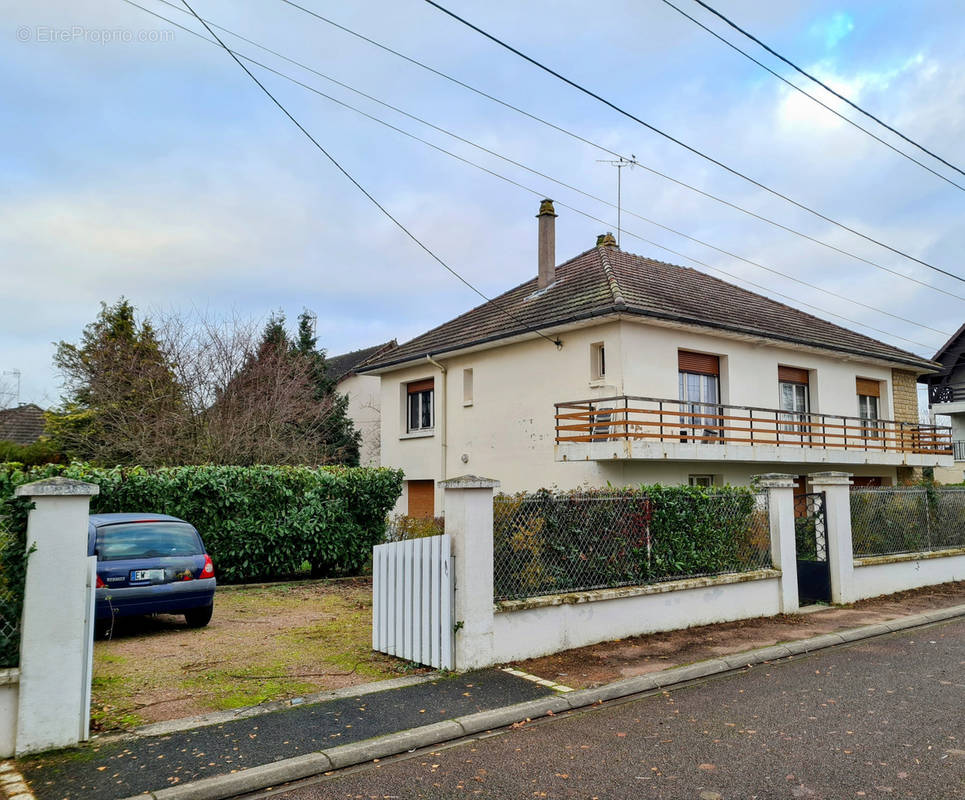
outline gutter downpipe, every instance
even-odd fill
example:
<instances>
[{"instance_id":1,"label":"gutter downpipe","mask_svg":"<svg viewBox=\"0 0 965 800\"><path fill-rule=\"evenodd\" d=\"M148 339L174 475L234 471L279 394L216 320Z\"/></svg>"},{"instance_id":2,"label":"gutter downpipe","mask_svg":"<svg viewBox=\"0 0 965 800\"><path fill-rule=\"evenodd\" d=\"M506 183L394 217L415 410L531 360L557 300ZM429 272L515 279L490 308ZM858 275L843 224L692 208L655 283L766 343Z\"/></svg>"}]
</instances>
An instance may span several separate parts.
<instances>
[{"instance_id":1,"label":"gutter downpipe","mask_svg":"<svg viewBox=\"0 0 965 800\"><path fill-rule=\"evenodd\" d=\"M441 417L437 415L440 426L441 460L441 476L440 480L446 480L447 476L447 372L447 368L441 363L437 361L429 353L426 356L427 361L440 370L442 376L440 396L437 408L441 408L442 412Z\"/></svg>"}]
</instances>

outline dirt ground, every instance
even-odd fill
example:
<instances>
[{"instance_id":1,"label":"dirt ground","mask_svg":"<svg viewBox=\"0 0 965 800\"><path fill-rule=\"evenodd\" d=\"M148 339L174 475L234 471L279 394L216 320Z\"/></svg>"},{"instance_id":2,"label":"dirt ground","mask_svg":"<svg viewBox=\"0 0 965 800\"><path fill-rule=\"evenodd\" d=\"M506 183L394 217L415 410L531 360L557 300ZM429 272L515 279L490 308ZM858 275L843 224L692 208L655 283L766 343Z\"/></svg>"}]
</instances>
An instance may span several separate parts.
<instances>
[{"instance_id":1,"label":"dirt ground","mask_svg":"<svg viewBox=\"0 0 965 800\"><path fill-rule=\"evenodd\" d=\"M626 677L634 676L791 640L801 639L935 609L965 603L965 582L958 582L861 601L848 607L824 607L812 613L784 615L697 627L606 642L535 659L514 662L512 666L537 676L574 688L593 687Z\"/></svg>"},{"instance_id":2,"label":"dirt ground","mask_svg":"<svg viewBox=\"0 0 965 800\"><path fill-rule=\"evenodd\" d=\"M102 731L244 706L424 671L408 663L371 650L371 582L368 578L218 589L213 618L205 629L188 629L182 617L163 615L118 621L111 639L95 643L91 728Z\"/></svg>"}]
</instances>

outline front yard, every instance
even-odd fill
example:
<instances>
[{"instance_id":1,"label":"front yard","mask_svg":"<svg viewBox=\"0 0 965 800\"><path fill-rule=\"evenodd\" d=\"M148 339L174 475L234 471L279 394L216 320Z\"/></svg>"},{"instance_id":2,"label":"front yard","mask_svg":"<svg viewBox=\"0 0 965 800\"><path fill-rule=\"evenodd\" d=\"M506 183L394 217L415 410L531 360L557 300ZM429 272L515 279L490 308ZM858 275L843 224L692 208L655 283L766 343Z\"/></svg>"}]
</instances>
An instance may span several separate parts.
<instances>
[{"instance_id":1,"label":"front yard","mask_svg":"<svg viewBox=\"0 0 965 800\"><path fill-rule=\"evenodd\" d=\"M92 710L92 729L101 731L240 707L409 674L419 670L413 664L371 651L371 579L362 578L246 587L222 587L216 594L214 617L206 629L187 629L182 618L162 615L117 623L113 639L95 644Z\"/></svg>"}]
</instances>

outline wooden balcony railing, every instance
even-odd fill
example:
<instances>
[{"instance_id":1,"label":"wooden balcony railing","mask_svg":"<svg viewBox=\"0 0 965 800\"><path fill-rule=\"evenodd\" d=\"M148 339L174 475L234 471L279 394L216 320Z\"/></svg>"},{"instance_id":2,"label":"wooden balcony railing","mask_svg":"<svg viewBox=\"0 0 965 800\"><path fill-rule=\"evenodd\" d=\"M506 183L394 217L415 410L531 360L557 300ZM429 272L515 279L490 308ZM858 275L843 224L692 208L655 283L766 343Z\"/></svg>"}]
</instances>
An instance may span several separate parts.
<instances>
[{"instance_id":1,"label":"wooden balcony railing","mask_svg":"<svg viewBox=\"0 0 965 800\"><path fill-rule=\"evenodd\" d=\"M953 455L951 431L949 427L813 413L793 413L774 409L716 404L702 404L666 399L626 396L590 400L556 403L556 443L610 441L629 439L684 443L755 445L768 445L937 455Z\"/></svg>"}]
</instances>

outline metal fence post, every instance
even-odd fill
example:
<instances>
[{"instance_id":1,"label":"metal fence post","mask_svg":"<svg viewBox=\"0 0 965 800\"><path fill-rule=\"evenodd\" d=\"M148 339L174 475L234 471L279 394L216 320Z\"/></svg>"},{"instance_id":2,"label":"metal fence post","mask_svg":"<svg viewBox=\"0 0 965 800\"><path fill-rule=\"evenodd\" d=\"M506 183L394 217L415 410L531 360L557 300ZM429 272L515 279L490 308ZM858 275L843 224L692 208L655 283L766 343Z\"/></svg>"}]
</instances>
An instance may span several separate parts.
<instances>
[{"instance_id":1,"label":"metal fence post","mask_svg":"<svg viewBox=\"0 0 965 800\"><path fill-rule=\"evenodd\" d=\"M52 478L18 486L15 491L17 496L30 498L36 506L28 514L27 547L35 547L27 566L20 651L20 676L16 755L72 745L86 737L89 714L89 662L93 620L88 620L87 596L90 568L88 553L88 518L90 497L99 493L99 486L64 478Z\"/></svg>"},{"instance_id":2,"label":"metal fence post","mask_svg":"<svg viewBox=\"0 0 965 800\"><path fill-rule=\"evenodd\" d=\"M796 553L793 491L796 484L793 475L778 473L769 473L752 477L752 485L767 492L772 561L775 568L781 570L781 613L792 613L798 610L799 606Z\"/></svg>"},{"instance_id":3,"label":"metal fence post","mask_svg":"<svg viewBox=\"0 0 965 800\"><path fill-rule=\"evenodd\" d=\"M825 508L827 524L828 558L830 571L831 597L833 603L845 604L853 602L855 594L854 579L854 563L850 499L851 473L829 471L809 474L808 478L812 492L823 492L825 497Z\"/></svg>"},{"instance_id":4,"label":"metal fence post","mask_svg":"<svg viewBox=\"0 0 965 800\"><path fill-rule=\"evenodd\" d=\"M494 491L499 485L499 481L467 475L441 482L444 498L446 533L451 535L454 560L455 592L455 668L461 671L486 667L493 663L494 641L494 613L493 500Z\"/></svg>"}]
</instances>

